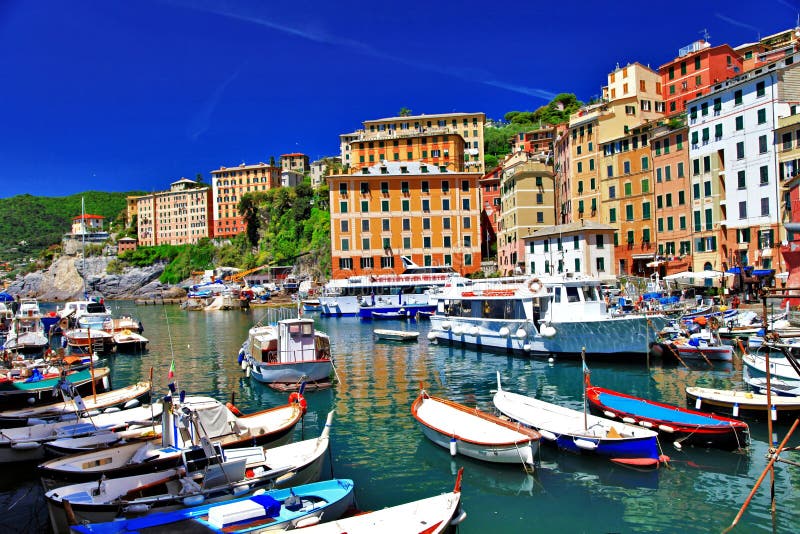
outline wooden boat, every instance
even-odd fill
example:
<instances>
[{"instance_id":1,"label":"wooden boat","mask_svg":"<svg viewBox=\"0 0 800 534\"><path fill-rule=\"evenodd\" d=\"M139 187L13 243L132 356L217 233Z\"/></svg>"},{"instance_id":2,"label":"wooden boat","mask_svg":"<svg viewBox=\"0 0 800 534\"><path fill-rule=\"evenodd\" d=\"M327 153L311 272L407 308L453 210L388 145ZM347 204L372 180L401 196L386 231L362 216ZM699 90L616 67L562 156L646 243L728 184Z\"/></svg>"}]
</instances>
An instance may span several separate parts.
<instances>
[{"instance_id":1,"label":"wooden boat","mask_svg":"<svg viewBox=\"0 0 800 534\"><path fill-rule=\"evenodd\" d=\"M388 311L384 312L372 311L370 317L376 320L403 320L408 318L408 316L405 312L397 311Z\"/></svg>"},{"instance_id":2,"label":"wooden boat","mask_svg":"<svg viewBox=\"0 0 800 534\"><path fill-rule=\"evenodd\" d=\"M133 407L149 397L151 385L150 381L143 381L123 388L116 389L100 393L94 396L90 395L80 400L80 408L76 404L75 400L61 390L60 394L62 399L56 402L30 407L0 411L0 428L4 428L36 424L67 415L73 415L80 411L85 412L105 409L123 405L127 408Z\"/></svg>"},{"instance_id":3,"label":"wooden boat","mask_svg":"<svg viewBox=\"0 0 800 534\"><path fill-rule=\"evenodd\" d=\"M142 334L144 329L142 323L136 319L128 315L124 315L122 316L104 321L103 326L104 330L112 334L122 332L126 330L140 334Z\"/></svg>"},{"instance_id":4,"label":"wooden boat","mask_svg":"<svg viewBox=\"0 0 800 534\"><path fill-rule=\"evenodd\" d=\"M461 454L475 459L497 463L521 463L525 465L533 465L540 438L538 432L487 413L441 398L429 396L424 388L412 405L411 412L419 424L425 436L438 445L450 449L451 455Z\"/></svg>"},{"instance_id":5,"label":"wooden boat","mask_svg":"<svg viewBox=\"0 0 800 534\"><path fill-rule=\"evenodd\" d=\"M319 299L307 299L302 301L302 307L304 312L317 312L323 310Z\"/></svg>"},{"instance_id":6,"label":"wooden boat","mask_svg":"<svg viewBox=\"0 0 800 534\"><path fill-rule=\"evenodd\" d=\"M800 380L795 380L773 377L770 378L769 389L772 394L776 395L794 397L800 397ZM743 373L743 380L750 388L753 392L765 395L768 389L766 377L750 377L746 368Z\"/></svg>"},{"instance_id":7,"label":"wooden boat","mask_svg":"<svg viewBox=\"0 0 800 534\"><path fill-rule=\"evenodd\" d=\"M503 413L513 419L536 429L544 439L567 451L578 453L588 453L607 457L620 463L631 463L641 466L658 466L661 460L658 448L657 433L652 430L588 414L522 395L502 390L499 373L497 372L498 389L493 399L494 405Z\"/></svg>"},{"instance_id":8,"label":"wooden boat","mask_svg":"<svg viewBox=\"0 0 800 534\"><path fill-rule=\"evenodd\" d=\"M414 331L408 331L384 329L374 329L373 333L378 339L396 341L417 341L420 332Z\"/></svg>"},{"instance_id":9,"label":"wooden boat","mask_svg":"<svg viewBox=\"0 0 800 534\"><path fill-rule=\"evenodd\" d=\"M114 338L112 334L98 328L74 328L64 332L63 336L65 336L67 341L67 345L72 353L84 353L89 352L91 344L91 351L96 354L107 354L111 352L114 346Z\"/></svg>"},{"instance_id":10,"label":"wooden boat","mask_svg":"<svg viewBox=\"0 0 800 534\"><path fill-rule=\"evenodd\" d=\"M767 396L746 391L739 391L694 387L686 387L687 404L700 410L737 417L750 418L761 420L771 417L773 421L784 422L791 422L800 415L800 398L775 395L771 398L772 408L768 409Z\"/></svg>"},{"instance_id":11,"label":"wooden boat","mask_svg":"<svg viewBox=\"0 0 800 534\"><path fill-rule=\"evenodd\" d=\"M259 489L273 487L285 488L318 480L328 448L330 428L333 412L330 412L320 437L269 449L254 447L221 451L209 446L200 447L196 457L183 456L184 463L181 467L147 474L74 484L53 489L45 493L54 532L65 532L72 518L81 523L109 522L121 517L129 518L156 512L165 512L206 503L212 504L251 494ZM67 517L67 508L71 509L70 518Z\"/></svg>"},{"instance_id":12,"label":"wooden boat","mask_svg":"<svg viewBox=\"0 0 800 534\"><path fill-rule=\"evenodd\" d=\"M92 392L92 385L94 381L96 393L107 390L110 385L109 381L110 369L105 367L92 370L88 369L77 371L64 375L60 372L56 373L41 373L37 376L21 377L16 377L13 369L4 377L0 374L0 407L7 409L23 406L31 406L51 403L61 394L53 391L64 378L81 394L87 394Z\"/></svg>"},{"instance_id":13,"label":"wooden boat","mask_svg":"<svg viewBox=\"0 0 800 534\"><path fill-rule=\"evenodd\" d=\"M771 354L769 358L769 372L770 376L788 380L800 381L800 374L795 368L786 356L779 356ZM742 356L742 360L750 376L754 378L759 377L765 377L767 372L767 360L764 354L747 352Z\"/></svg>"},{"instance_id":14,"label":"wooden boat","mask_svg":"<svg viewBox=\"0 0 800 534\"><path fill-rule=\"evenodd\" d=\"M61 438L72 437L83 437L99 433L128 428L132 426L142 426L161 414L160 404L156 406L142 406L119 411L64 421L7 429L0 432L0 463L20 462L24 461L41 460L45 454L45 443Z\"/></svg>"},{"instance_id":15,"label":"wooden boat","mask_svg":"<svg viewBox=\"0 0 800 534\"><path fill-rule=\"evenodd\" d=\"M139 333L129 330L124 330L112 334L112 336L117 353L140 353L146 351L149 340Z\"/></svg>"},{"instance_id":16,"label":"wooden boat","mask_svg":"<svg viewBox=\"0 0 800 534\"><path fill-rule=\"evenodd\" d=\"M313 319L296 318L280 320L276 325L257 326L250 329L247 339L239 353L239 362L246 374L258 382L269 384L298 384L303 381L310 382L327 381L332 373L333 367L330 355L330 340L326 333L315 331Z\"/></svg>"},{"instance_id":17,"label":"wooden boat","mask_svg":"<svg viewBox=\"0 0 800 534\"><path fill-rule=\"evenodd\" d=\"M595 386L587 386L587 400L595 413L613 419L619 419L626 423L635 424L658 431L662 436L670 438L680 445L687 444L731 450L742 449L748 446L750 441L749 427L746 423L736 420L640 398Z\"/></svg>"},{"instance_id":18,"label":"wooden boat","mask_svg":"<svg viewBox=\"0 0 800 534\"><path fill-rule=\"evenodd\" d=\"M467 515L460 506L462 469L458 473L453 491L448 493L341 519L326 522L304 529L304 534L368 534L388 532L400 534L437 534L447 531L461 523Z\"/></svg>"},{"instance_id":19,"label":"wooden boat","mask_svg":"<svg viewBox=\"0 0 800 534\"><path fill-rule=\"evenodd\" d=\"M72 532L84 534L118 534L122 532L142 532L154 529L168 529L173 532L197 530L202 532L231 533L259 532L263 530L287 530L306 527L320 522L336 519L355 506L354 482L347 479L334 479L283 489L271 490L261 494L222 502L180 509L172 512L154 513L137 518L76 526L72 527Z\"/></svg>"},{"instance_id":20,"label":"wooden boat","mask_svg":"<svg viewBox=\"0 0 800 534\"><path fill-rule=\"evenodd\" d=\"M116 478L174 468L180 465L183 451L199 445L203 437L226 449L247 446L275 446L286 442L304 411L299 401L244 416L233 404L224 405L212 398L191 396L166 405L171 417L162 419L159 429L162 438L161 442L154 441L126 443L111 448L54 459L39 465L41 477L48 481L46 485L53 486L52 481L74 482L96 480L101 477ZM190 429L187 439L177 429L181 426ZM163 434L164 425L170 430Z\"/></svg>"}]
</instances>

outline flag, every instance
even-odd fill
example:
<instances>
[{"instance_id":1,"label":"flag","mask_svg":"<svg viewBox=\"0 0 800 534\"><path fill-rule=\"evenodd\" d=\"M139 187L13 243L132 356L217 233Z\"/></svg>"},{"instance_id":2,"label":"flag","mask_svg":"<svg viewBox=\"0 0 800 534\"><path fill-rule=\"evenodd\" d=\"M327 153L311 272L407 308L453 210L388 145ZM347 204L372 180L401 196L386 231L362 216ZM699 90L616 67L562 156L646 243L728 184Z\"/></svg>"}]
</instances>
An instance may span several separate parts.
<instances>
[{"instance_id":1,"label":"flag","mask_svg":"<svg viewBox=\"0 0 800 534\"><path fill-rule=\"evenodd\" d=\"M175 370L175 366L174 359L172 359L168 374L168 378L170 379L174 378Z\"/></svg>"},{"instance_id":2,"label":"flag","mask_svg":"<svg viewBox=\"0 0 800 534\"><path fill-rule=\"evenodd\" d=\"M590 370L586 364L585 359L582 360L582 365L584 376L584 380L585 384L587 387L591 385L590 380Z\"/></svg>"}]
</instances>

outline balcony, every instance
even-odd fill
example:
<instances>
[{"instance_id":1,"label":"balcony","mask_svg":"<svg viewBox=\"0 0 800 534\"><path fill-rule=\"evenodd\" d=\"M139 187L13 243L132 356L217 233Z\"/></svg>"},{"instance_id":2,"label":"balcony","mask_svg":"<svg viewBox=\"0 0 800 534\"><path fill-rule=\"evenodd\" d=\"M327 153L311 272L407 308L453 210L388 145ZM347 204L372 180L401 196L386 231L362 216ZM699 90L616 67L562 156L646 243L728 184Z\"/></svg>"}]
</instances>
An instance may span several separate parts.
<instances>
[{"instance_id":1,"label":"balcony","mask_svg":"<svg viewBox=\"0 0 800 534\"><path fill-rule=\"evenodd\" d=\"M369 132L364 130L359 130L355 132L351 142L360 141L373 141L390 140L406 138L417 137L424 135L444 135L456 133L452 130L448 127L440 127L424 127L404 129L397 129L373 132Z\"/></svg>"}]
</instances>

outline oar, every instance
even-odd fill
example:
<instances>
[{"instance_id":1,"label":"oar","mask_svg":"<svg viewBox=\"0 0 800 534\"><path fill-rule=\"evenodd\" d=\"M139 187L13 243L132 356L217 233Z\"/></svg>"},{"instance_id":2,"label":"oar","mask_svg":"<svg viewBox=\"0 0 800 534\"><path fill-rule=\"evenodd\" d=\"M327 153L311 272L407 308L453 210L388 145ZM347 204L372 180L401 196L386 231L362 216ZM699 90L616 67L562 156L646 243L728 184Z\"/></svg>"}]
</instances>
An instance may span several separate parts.
<instances>
[{"instance_id":1,"label":"oar","mask_svg":"<svg viewBox=\"0 0 800 534\"><path fill-rule=\"evenodd\" d=\"M688 369L689 369L689 367L683 360L679 355L678 351L675 349L672 343L668 343L667 346L675 357L682 365Z\"/></svg>"}]
</instances>

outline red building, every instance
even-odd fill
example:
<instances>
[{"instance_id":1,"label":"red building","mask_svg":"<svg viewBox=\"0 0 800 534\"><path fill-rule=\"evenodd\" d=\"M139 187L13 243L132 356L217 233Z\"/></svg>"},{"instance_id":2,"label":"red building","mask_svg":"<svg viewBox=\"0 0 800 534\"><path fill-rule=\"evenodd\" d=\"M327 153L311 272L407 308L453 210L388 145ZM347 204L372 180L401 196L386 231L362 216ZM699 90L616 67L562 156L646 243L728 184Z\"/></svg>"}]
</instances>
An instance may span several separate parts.
<instances>
[{"instance_id":1,"label":"red building","mask_svg":"<svg viewBox=\"0 0 800 534\"><path fill-rule=\"evenodd\" d=\"M679 50L678 57L659 67L658 72L661 78L661 91L667 116L686 111L686 102L708 93L710 87L742 72L742 58L727 44L714 47L703 40L699 40Z\"/></svg>"},{"instance_id":2,"label":"red building","mask_svg":"<svg viewBox=\"0 0 800 534\"><path fill-rule=\"evenodd\" d=\"M498 226L501 214L500 190L499 186L502 170L502 166L497 166L482 177L479 182L482 196L481 219L481 235L480 239L482 244L483 257L487 260L492 256L491 252L494 244L494 254L496 255L496 249Z\"/></svg>"},{"instance_id":3,"label":"red building","mask_svg":"<svg viewBox=\"0 0 800 534\"><path fill-rule=\"evenodd\" d=\"M785 270L788 275L786 282L787 288L800 288L800 175L796 175L784 184L784 189L788 194L789 209L785 210L790 213L790 220L786 221L784 225L787 231L787 241L781 247L781 254L785 263ZM792 306L800 305L800 293L797 297L790 299Z\"/></svg>"}]
</instances>

